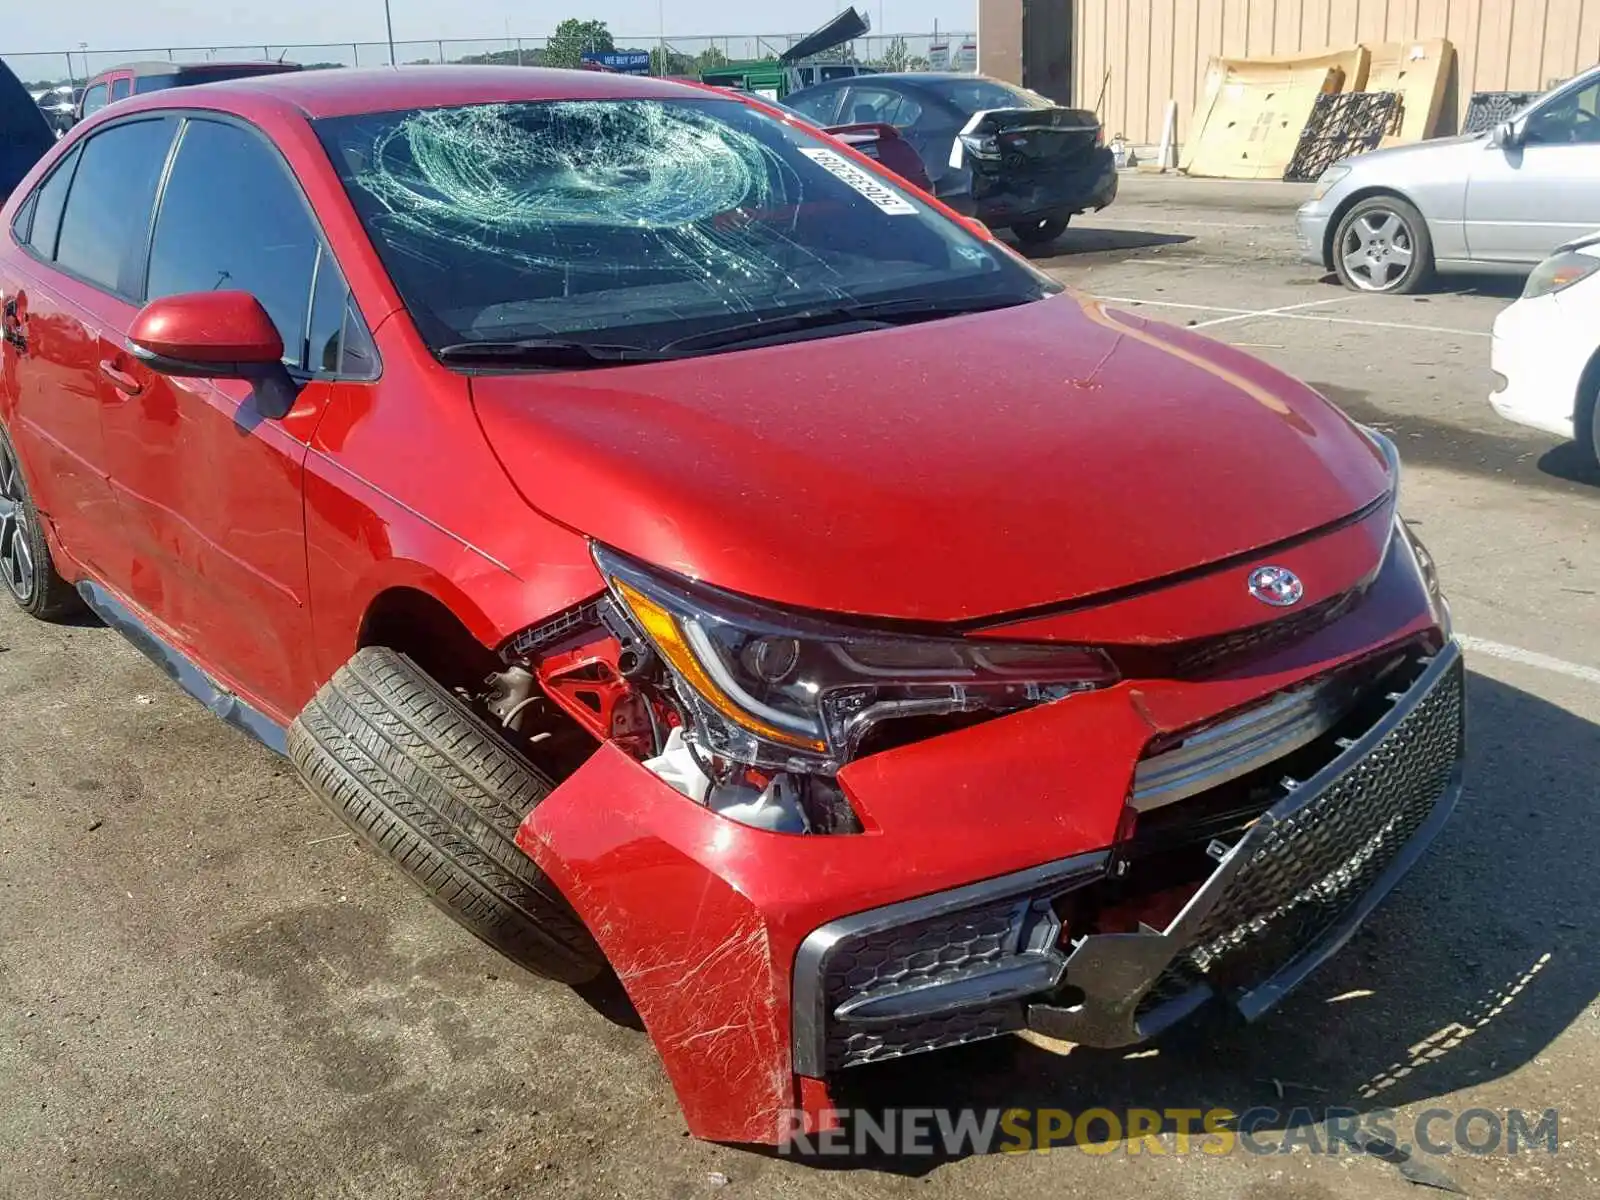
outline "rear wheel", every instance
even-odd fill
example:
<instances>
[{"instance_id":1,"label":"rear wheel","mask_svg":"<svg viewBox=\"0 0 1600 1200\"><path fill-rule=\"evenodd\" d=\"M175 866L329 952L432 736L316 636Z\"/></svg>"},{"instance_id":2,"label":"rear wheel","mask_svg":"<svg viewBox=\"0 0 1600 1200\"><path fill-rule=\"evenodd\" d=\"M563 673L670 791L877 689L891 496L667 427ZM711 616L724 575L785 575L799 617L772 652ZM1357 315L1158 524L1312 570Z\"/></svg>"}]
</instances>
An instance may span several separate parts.
<instances>
[{"instance_id":1,"label":"rear wheel","mask_svg":"<svg viewBox=\"0 0 1600 1200\"><path fill-rule=\"evenodd\" d=\"M1333 259L1338 278L1349 288L1364 292L1401 294L1415 292L1431 278L1434 264L1430 236L1425 219L1412 205L1394 196L1373 196L1359 202L1341 219L1334 236Z\"/></svg>"},{"instance_id":2,"label":"rear wheel","mask_svg":"<svg viewBox=\"0 0 1600 1200\"><path fill-rule=\"evenodd\" d=\"M552 789L553 783L515 753L458 699L403 655L381 646L360 650L312 700L288 730L288 753L309 788L366 843L390 859L427 893L434 904L473 934L530 971L571 985L592 981L606 970L604 955L558 890L513 840L520 822Z\"/></svg>"},{"instance_id":3,"label":"rear wheel","mask_svg":"<svg viewBox=\"0 0 1600 1200\"><path fill-rule=\"evenodd\" d=\"M1069 225L1070 216L1045 218L1015 224L1011 227L1014 235L1025 245L1040 246L1053 242L1063 234Z\"/></svg>"},{"instance_id":4,"label":"rear wheel","mask_svg":"<svg viewBox=\"0 0 1600 1200\"><path fill-rule=\"evenodd\" d=\"M15 450L4 430L0 428L0 588L25 612L44 620L51 620L73 613L79 604L76 592L55 570L38 513L28 492Z\"/></svg>"}]
</instances>

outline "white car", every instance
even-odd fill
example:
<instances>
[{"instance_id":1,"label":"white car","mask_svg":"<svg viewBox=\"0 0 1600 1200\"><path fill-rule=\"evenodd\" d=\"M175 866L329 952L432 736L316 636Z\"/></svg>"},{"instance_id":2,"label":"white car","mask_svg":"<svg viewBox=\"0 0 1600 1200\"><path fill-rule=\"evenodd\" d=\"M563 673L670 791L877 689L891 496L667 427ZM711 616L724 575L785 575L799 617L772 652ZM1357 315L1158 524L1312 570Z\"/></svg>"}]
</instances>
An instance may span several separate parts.
<instances>
[{"instance_id":1,"label":"white car","mask_svg":"<svg viewBox=\"0 0 1600 1200\"><path fill-rule=\"evenodd\" d=\"M1533 270L1520 299L1501 313L1494 323L1491 362L1498 389L1489 397L1497 414L1511 421L1576 441L1592 461L1600 461L1600 430L1594 416L1600 387L1600 231L1561 246Z\"/></svg>"}]
</instances>

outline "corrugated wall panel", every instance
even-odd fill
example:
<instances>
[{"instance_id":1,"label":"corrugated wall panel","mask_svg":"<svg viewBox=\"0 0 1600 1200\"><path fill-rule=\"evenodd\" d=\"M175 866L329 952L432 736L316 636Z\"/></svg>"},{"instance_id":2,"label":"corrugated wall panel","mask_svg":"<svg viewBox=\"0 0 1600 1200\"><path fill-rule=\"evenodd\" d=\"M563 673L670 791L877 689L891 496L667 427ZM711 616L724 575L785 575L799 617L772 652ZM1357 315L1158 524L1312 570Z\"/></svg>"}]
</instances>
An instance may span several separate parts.
<instances>
[{"instance_id":1,"label":"corrugated wall panel","mask_svg":"<svg viewBox=\"0 0 1600 1200\"><path fill-rule=\"evenodd\" d=\"M1304 0L1302 10L1298 45L1303 46L1326 46L1332 44L1329 34L1330 26L1331 0Z\"/></svg>"},{"instance_id":2,"label":"corrugated wall panel","mask_svg":"<svg viewBox=\"0 0 1600 1200\"><path fill-rule=\"evenodd\" d=\"M1304 5L1304 0L1278 0L1274 23L1273 40L1275 54L1291 53L1302 44L1300 38L1300 30Z\"/></svg>"},{"instance_id":3,"label":"corrugated wall panel","mask_svg":"<svg viewBox=\"0 0 1600 1200\"><path fill-rule=\"evenodd\" d=\"M1550 79L1571 77L1579 69L1578 46L1583 4L1551 3L1544 38L1544 71Z\"/></svg>"},{"instance_id":4,"label":"corrugated wall panel","mask_svg":"<svg viewBox=\"0 0 1600 1200\"><path fill-rule=\"evenodd\" d=\"M1600 0L1077 0L1075 57L1077 102L1092 107L1108 68L1111 74L1104 110L1108 130L1142 143L1158 142L1166 100L1178 100L1180 141L1187 136L1209 58L1297 54L1353 44L1447 37L1458 54L1458 85L1453 92L1458 118L1474 90L1541 90L1551 79L1564 78L1600 62Z\"/></svg>"},{"instance_id":5,"label":"corrugated wall panel","mask_svg":"<svg viewBox=\"0 0 1600 1200\"><path fill-rule=\"evenodd\" d=\"M1122 118L1115 130L1145 141L1145 132L1151 128L1148 96L1153 87L1151 44L1152 0L1124 0L1123 7L1127 15L1127 47L1125 77L1127 84L1124 96ZM1157 86L1170 87L1170 74Z\"/></svg>"},{"instance_id":6,"label":"corrugated wall panel","mask_svg":"<svg viewBox=\"0 0 1600 1200\"><path fill-rule=\"evenodd\" d=\"M1250 57L1266 57L1275 54L1273 43L1275 18L1275 11L1280 0L1238 0L1245 11L1246 47L1245 54Z\"/></svg>"},{"instance_id":7,"label":"corrugated wall panel","mask_svg":"<svg viewBox=\"0 0 1600 1200\"><path fill-rule=\"evenodd\" d=\"M1149 116L1147 127L1155 132L1153 136L1158 140L1164 125L1166 103L1177 94L1181 85L1178 81L1174 51L1177 0L1151 0L1150 67L1145 95Z\"/></svg>"},{"instance_id":8,"label":"corrugated wall panel","mask_svg":"<svg viewBox=\"0 0 1600 1200\"><path fill-rule=\"evenodd\" d=\"M1584 0L1581 6L1581 13L1579 23L1577 68L1581 69L1600 60L1600 0Z\"/></svg>"},{"instance_id":9,"label":"corrugated wall panel","mask_svg":"<svg viewBox=\"0 0 1600 1200\"><path fill-rule=\"evenodd\" d=\"M1546 0L1519 0L1510 8L1511 20L1508 49L1508 86L1523 89L1542 89L1548 76L1544 67L1545 32L1548 13Z\"/></svg>"}]
</instances>

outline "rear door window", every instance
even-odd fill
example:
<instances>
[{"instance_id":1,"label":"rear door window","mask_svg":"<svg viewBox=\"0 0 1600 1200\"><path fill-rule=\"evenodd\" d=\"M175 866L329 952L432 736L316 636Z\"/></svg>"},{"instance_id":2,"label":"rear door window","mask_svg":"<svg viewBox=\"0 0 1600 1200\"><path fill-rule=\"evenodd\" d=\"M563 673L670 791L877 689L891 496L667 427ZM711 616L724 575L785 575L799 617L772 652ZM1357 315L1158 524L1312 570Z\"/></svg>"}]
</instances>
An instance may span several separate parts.
<instances>
[{"instance_id":1,"label":"rear door window","mask_svg":"<svg viewBox=\"0 0 1600 1200\"><path fill-rule=\"evenodd\" d=\"M903 128L914 124L921 115L921 106L914 99L886 88L862 86L850 87L844 110L843 122L854 124L881 123Z\"/></svg>"},{"instance_id":2,"label":"rear door window","mask_svg":"<svg viewBox=\"0 0 1600 1200\"><path fill-rule=\"evenodd\" d=\"M154 197L177 122L167 116L118 123L90 137L84 145L61 220L55 260L63 268L104 289L131 298L136 297Z\"/></svg>"},{"instance_id":3,"label":"rear door window","mask_svg":"<svg viewBox=\"0 0 1600 1200\"><path fill-rule=\"evenodd\" d=\"M283 340L287 364L306 367L309 309L321 238L309 214L302 193L277 154L262 137L238 125L208 120L191 120L184 131L156 221L146 293L149 298L219 289L247 291L256 297L274 321ZM327 336L310 368L320 369Z\"/></svg>"}]
</instances>

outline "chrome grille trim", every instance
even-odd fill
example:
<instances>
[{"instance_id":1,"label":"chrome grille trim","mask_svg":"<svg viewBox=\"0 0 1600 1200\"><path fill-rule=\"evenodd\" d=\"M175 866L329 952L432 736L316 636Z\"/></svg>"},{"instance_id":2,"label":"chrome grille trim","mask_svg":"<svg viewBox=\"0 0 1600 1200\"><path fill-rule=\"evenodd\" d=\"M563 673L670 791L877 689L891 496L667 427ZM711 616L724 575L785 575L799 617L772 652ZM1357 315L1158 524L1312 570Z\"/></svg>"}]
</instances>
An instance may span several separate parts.
<instances>
[{"instance_id":1,"label":"chrome grille trim","mask_svg":"<svg viewBox=\"0 0 1600 1200\"><path fill-rule=\"evenodd\" d=\"M1348 680L1334 679L1278 695L1236 717L1194 733L1170 749L1140 761L1135 771L1131 806L1138 812L1148 812L1221 785L1285 756L1330 731L1348 710L1357 693Z\"/></svg>"}]
</instances>

